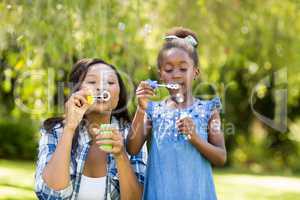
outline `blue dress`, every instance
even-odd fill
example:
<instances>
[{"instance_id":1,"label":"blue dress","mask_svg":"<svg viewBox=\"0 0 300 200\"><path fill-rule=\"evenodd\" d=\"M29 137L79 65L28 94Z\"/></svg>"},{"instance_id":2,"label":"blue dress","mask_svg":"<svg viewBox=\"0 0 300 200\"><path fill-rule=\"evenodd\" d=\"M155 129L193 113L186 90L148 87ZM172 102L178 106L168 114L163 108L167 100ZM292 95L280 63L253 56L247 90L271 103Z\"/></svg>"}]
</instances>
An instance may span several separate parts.
<instances>
[{"instance_id":1,"label":"blue dress","mask_svg":"<svg viewBox=\"0 0 300 200\"><path fill-rule=\"evenodd\" d=\"M166 106L166 101L156 102L149 102L147 110L147 116L152 122L152 128L151 143L146 174L143 200L213 200L217 199L213 181L212 170L210 162L186 139L184 135L178 132L175 124L178 119L183 116L188 116L192 118L196 126L197 135L207 142L208 137L207 126L213 110L220 109L221 105L219 97L207 101L196 99L191 106L183 109L174 109Z\"/></svg>"}]
</instances>

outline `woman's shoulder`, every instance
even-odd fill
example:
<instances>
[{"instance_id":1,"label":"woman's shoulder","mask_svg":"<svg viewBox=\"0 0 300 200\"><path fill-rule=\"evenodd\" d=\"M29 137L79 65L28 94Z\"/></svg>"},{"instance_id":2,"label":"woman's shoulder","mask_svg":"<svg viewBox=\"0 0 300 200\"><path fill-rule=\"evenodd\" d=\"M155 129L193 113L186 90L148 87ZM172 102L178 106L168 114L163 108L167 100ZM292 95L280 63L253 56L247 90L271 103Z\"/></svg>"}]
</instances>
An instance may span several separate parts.
<instances>
[{"instance_id":1,"label":"woman's shoulder","mask_svg":"<svg viewBox=\"0 0 300 200\"><path fill-rule=\"evenodd\" d=\"M62 130L64 125L63 120L63 118L62 118L56 117L58 118L49 118L44 121L42 125L41 129L42 135L43 133L52 134L58 134Z\"/></svg>"}]
</instances>

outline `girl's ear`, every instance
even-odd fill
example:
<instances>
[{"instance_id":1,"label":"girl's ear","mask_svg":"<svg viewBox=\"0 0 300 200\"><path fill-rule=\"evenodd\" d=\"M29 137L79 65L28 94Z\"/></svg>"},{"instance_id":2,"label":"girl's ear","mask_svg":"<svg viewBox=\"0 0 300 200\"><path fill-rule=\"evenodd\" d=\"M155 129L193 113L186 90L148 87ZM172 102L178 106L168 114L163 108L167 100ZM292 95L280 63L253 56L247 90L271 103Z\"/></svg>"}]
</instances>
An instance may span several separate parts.
<instances>
[{"instance_id":1,"label":"girl's ear","mask_svg":"<svg viewBox=\"0 0 300 200\"><path fill-rule=\"evenodd\" d=\"M200 76L200 69L198 68L194 68L194 80L198 77Z\"/></svg>"},{"instance_id":2,"label":"girl's ear","mask_svg":"<svg viewBox=\"0 0 300 200\"><path fill-rule=\"evenodd\" d=\"M163 80L161 77L162 77L161 70L162 69L158 69L159 79L161 83Z\"/></svg>"}]
</instances>

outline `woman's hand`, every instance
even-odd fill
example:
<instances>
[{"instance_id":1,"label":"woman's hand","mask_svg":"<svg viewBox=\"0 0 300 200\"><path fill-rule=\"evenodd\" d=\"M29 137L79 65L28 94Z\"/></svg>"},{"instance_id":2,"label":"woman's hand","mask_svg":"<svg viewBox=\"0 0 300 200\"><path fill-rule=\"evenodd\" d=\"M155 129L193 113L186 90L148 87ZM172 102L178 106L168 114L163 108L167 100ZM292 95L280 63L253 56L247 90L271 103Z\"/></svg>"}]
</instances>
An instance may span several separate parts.
<instances>
[{"instance_id":1,"label":"woman's hand","mask_svg":"<svg viewBox=\"0 0 300 200\"><path fill-rule=\"evenodd\" d=\"M136 90L136 94L138 101L138 105L142 110L146 110L149 98L155 95L153 88L151 87L150 86L146 81L142 81L139 85L137 89Z\"/></svg>"},{"instance_id":2,"label":"woman's hand","mask_svg":"<svg viewBox=\"0 0 300 200\"><path fill-rule=\"evenodd\" d=\"M90 105L88 103L86 97L91 93L86 89L82 89L72 94L68 100L65 104L65 115L64 113L65 119L65 127L71 129L71 130L75 130L79 124L83 117L83 116L88 109Z\"/></svg>"},{"instance_id":3,"label":"woman's hand","mask_svg":"<svg viewBox=\"0 0 300 200\"><path fill-rule=\"evenodd\" d=\"M187 136L188 139L190 140L196 136L197 134L196 135L196 130L195 125L192 119L193 118L187 117L180 119L176 121L176 124L179 131L180 132Z\"/></svg>"},{"instance_id":4,"label":"woman's hand","mask_svg":"<svg viewBox=\"0 0 300 200\"><path fill-rule=\"evenodd\" d=\"M118 157L123 153L124 153L124 140L122 135L117 128L109 128L101 129L100 127L99 131L101 132L102 130L107 131L111 131L111 133L107 134L97 134L96 137L96 144L99 145L112 145L112 148L110 149L104 148L106 149L100 148L104 151L108 153L112 153L116 159Z\"/></svg>"}]
</instances>

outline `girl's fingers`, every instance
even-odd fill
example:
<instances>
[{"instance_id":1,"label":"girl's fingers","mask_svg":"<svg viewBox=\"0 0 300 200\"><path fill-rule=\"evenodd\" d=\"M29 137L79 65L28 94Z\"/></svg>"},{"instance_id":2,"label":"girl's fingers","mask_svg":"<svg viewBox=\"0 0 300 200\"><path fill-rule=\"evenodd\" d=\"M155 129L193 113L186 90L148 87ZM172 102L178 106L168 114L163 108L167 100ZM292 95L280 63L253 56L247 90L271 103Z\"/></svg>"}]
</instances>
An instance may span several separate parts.
<instances>
[{"instance_id":1,"label":"girl's fingers","mask_svg":"<svg viewBox=\"0 0 300 200\"><path fill-rule=\"evenodd\" d=\"M141 81L141 84L140 82L139 87L147 88L152 89L152 88L147 81Z\"/></svg>"},{"instance_id":2,"label":"girl's fingers","mask_svg":"<svg viewBox=\"0 0 300 200\"><path fill-rule=\"evenodd\" d=\"M147 98L148 99L154 96L152 95L137 95L137 98L140 99Z\"/></svg>"},{"instance_id":3,"label":"girl's fingers","mask_svg":"<svg viewBox=\"0 0 300 200\"><path fill-rule=\"evenodd\" d=\"M136 92L137 96L139 94L150 94L154 95L155 94L154 91L150 90L143 89L141 90L137 90Z\"/></svg>"}]
</instances>

